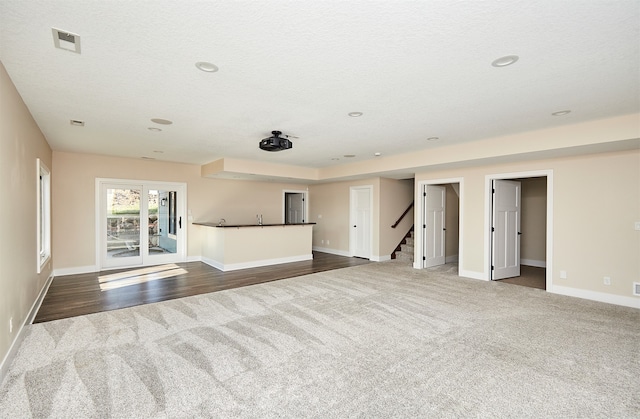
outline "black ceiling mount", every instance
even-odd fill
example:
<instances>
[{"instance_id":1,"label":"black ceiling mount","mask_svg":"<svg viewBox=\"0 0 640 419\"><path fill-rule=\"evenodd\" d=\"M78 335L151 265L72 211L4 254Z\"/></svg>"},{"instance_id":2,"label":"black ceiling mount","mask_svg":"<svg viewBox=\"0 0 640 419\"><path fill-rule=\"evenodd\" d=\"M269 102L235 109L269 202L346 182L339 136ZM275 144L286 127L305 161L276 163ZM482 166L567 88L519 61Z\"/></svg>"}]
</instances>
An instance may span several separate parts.
<instances>
[{"instance_id":1,"label":"black ceiling mount","mask_svg":"<svg viewBox=\"0 0 640 419\"><path fill-rule=\"evenodd\" d=\"M291 141L286 138L281 138L282 132L280 131L274 130L271 137L267 138L261 140L259 144L260 149L267 151L279 151L293 148Z\"/></svg>"}]
</instances>

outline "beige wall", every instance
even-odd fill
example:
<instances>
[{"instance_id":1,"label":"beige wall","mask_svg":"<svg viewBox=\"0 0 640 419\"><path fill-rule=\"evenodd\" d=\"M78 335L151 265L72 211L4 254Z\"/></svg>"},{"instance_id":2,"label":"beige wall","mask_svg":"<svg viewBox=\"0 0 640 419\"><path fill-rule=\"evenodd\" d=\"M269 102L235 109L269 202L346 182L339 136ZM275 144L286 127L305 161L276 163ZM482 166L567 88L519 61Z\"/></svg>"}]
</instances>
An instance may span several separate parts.
<instances>
[{"instance_id":1,"label":"beige wall","mask_svg":"<svg viewBox=\"0 0 640 419\"><path fill-rule=\"evenodd\" d=\"M328 249L340 254L349 254L350 214L350 187L371 185L373 189L373 197L372 220L373 227L372 240L372 260L388 259L395 248L408 231L413 223L413 211L410 212L396 229L392 229L391 225L395 222L413 199L413 179L405 180L398 180L383 178L373 178L364 180L337 182L309 186L310 204L310 221L318 223L314 228L313 241L313 247Z\"/></svg>"},{"instance_id":2,"label":"beige wall","mask_svg":"<svg viewBox=\"0 0 640 419\"><path fill-rule=\"evenodd\" d=\"M43 273L37 274L37 234L36 230L37 214L37 162L38 157L52 172L52 179L56 176L51 157L51 150L5 70L4 66L0 63L0 194L4 202L0 206L0 220L2 220L2 239L0 243L0 361L4 360L21 326L27 318L30 310L51 272L50 264L46 265ZM10 318L13 324L12 333L9 326Z\"/></svg>"},{"instance_id":3,"label":"beige wall","mask_svg":"<svg viewBox=\"0 0 640 419\"><path fill-rule=\"evenodd\" d=\"M373 206L372 210L373 230L372 245L374 249L378 249L379 243L379 210L380 178L372 178L363 180L339 182L314 185L309 186L309 203L310 222L316 222L313 232L313 246L333 250L342 254L349 254L350 210L350 187L371 185L373 189Z\"/></svg>"},{"instance_id":4,"label":"beige wall","mask_svg":"<svg viewBox=\"0 0 640 419\"><path fill-rule=\"evenodd\" d=\"M546 220L547 200L546 177L535 177L533 178L521 179L521 233L521 259L543 263L546 262Z\"/></svg>"},{"instance_id":5,"label":"beige wall","mask_svg":"<svg viewBox=\"0 0 640 419\"><path fill-rule=\"evenodd\" d=\"M175 182L187 183L187 208L192 211L193 221L216 222L223 217L229 224L256 223L256 214L263 214L263 223L281 223L284 205L283 189L305 190L307 185L269 182L256 182L201 178L200 166L165 162L59 152L53 152L53 163L56 170L53 182L53 222L54 226L53 247L56 251L55 269L87 268L96 265L95 228L95 178L107 178ZM200 228L189 224L187 255L197 257L201 255Z\"/></svg>"},{"instance_id":6,"label":"beige wall","mask_svg":"<svg viewBox=\"0 0 640 419\"><path fill-rule=\"evenodd\" d=\"M589 292L607 293L632 298L632 283L640 278L640 232L634 230L634 221L640 220L640 150L606 153L555 159L418 173L416 177L416 183L432 179L464 177L464 207L461 214L464 223L463 240L463 258L460 262L460 268L465 271L481 274L486 271L485 248L485 201L487 193L485 181L487 175L511 174L532 171L552 170L553 176L553 200L552 205L553 225L553 261L552 280L554 286L568 287ZM603 284L603 276L611 276L612 283L609 287ZM567 279L559 279L560 270L567 271Z\"/></svg>"}]
</instances>

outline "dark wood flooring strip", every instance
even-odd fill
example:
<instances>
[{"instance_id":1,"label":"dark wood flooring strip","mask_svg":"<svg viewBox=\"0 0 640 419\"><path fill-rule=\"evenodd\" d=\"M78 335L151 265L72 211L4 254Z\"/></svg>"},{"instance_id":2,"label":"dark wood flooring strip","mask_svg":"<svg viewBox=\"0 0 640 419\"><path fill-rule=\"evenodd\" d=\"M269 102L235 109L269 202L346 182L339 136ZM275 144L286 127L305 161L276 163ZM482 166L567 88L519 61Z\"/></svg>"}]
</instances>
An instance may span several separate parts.
<instances>
[{"instance_id":1,"label":"dark wood flooring strip","mask_svg":"<svg viewBox=\"0 0 640 419\"><path fill-rule=\"evenodd\" d=\"M100 291L98 279L101 275L130 270L135 268L85 274L61 276L54 279L35 318L34 323L38 323L82 315L106 311L200 294L241 287L319 272L370 263L370 260L340 256L315 251L313 260L261 267L228 272L223 272L201 262L179 263L177 265L186 269L189 273L166 279L162 279L106 291Z\"/></svg>"}]
</instances>

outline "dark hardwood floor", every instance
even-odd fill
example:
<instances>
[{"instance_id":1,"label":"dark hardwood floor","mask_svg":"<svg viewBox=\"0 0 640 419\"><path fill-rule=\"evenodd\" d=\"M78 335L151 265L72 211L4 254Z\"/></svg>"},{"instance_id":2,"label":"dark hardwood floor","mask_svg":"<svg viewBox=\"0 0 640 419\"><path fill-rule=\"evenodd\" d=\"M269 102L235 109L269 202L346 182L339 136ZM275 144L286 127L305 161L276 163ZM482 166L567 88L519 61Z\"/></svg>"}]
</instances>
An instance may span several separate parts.
<instances>
[{"instance_id":1,"label":"dark hardwood floor","mask_svg":"<svg viewBox=\"0 0 640 419\"><path fill-rule=\"evenodd\" d=\"M179 267L186 269L188 273L169 278L146 282L106 291L101 291L98 280L101 275L123 272L134 268L101 272L55 277L34 320L37 323L145 304L261 283L319 272L370 263L370 260L340 256L315 251L313 260L298 262L227 272L223 272L201 262L177 263Z\"/></svg>"}]
</instances>

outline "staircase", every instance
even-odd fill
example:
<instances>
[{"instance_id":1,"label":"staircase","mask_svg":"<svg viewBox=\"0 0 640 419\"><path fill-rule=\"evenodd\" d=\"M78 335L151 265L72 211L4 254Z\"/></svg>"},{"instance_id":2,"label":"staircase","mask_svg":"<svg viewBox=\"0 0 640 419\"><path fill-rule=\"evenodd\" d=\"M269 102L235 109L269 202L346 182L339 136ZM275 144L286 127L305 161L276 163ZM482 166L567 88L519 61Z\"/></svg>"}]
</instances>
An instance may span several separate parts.
<instances>
[{"instance_id":1,"label":"staircase","mask_svg":"<svg viewBox=\"0 0 640 419\"><path fill-rule=\"evenodd\" d=\"M395 259L399 261L409 262L413 263L414 251L414 247L413 226L411 229L396 248L392 254L390 259Z\"/></svg>"}]
</instances>

